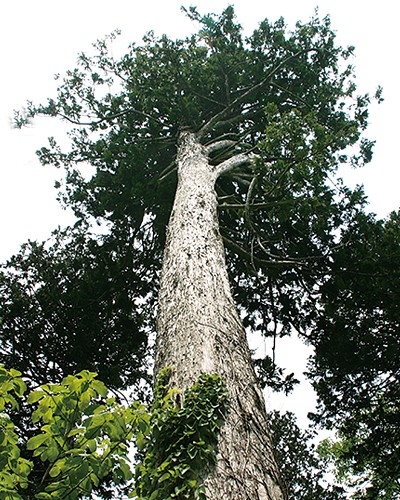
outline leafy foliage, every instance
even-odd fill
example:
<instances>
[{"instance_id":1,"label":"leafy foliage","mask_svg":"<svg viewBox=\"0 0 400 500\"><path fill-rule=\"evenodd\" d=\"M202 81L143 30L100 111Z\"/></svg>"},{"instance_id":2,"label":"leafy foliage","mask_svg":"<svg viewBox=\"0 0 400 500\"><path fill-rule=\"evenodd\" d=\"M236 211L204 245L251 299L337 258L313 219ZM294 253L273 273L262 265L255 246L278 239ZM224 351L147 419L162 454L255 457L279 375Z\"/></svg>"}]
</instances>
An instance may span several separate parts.
<instances>
[{"instance_id":1,"label":"leafy foliage","mask_svg":"<svg viewBox=\"0 0 400 500\"><path fill-rule=\"evenodd\" d=\"M155 390L155 396L151 411L151 419L147 435L137 435L137 443L143 459L136 469L135 495L142 499L160 500L172 498L205 499L205 494L201 485L201 481L207 470L215 464L215 452L220 428L223 422L228 403L228 395L222 380L216 375L202 374L194 386L187 390L184 396L182 407L173 402L180 395L173 389L167 389L171 368L167 367L160 373Z\"/></svg>"},{"instance_id":2,"label":"leafy foliage","mask_svg":"<svg viewBox=\"0 0 400 500\"><path fill-rule=\"evenodd\" d=\"M294 415L289 412L284 414L274 411L269 414L269 420L278 463L284 480L287 486L287 492L288 498L303 500L313 500L317 498L323 500L337 500L347 498L344 489L337 485L327 485L325 476L331 461L331 457L318 454L316 446L311 441L315 436L308 431L303 431L297 426Z\"/></svg>"},{"instance_id":3,"label":"leafy foliage","mask_svg":"<svg viewBox=\"0 0 400 500\"><path fill-rule=\"evenodd\" d=\"M177 391L166 387L172 368L166 368L161 372L157 382L154 401L149 411L139 401L126 406L118 404L114 398L107 398L107 388L92 372L84 371L75 376L69 375L59 384L46 384L28 394L26 404L35 406L31 419L37 426L37 431L24 445L32 457L39 457L43 467L33 475L33 462L20 457L20 444L9 413L18 406L16 397L22 398L27 389L20 372L0 366L0 410L8 409L0 417L0 461L2 468L0 475L0 498L18 500L23 498L46 499L69 499L88 498L104 479L111 477L114 485L128 483L133 477L130 465L129 444L133 439L140 452L141 461L136 468L135 491L130 495L140 499L191 498L203 498L200 484L203 471L213 465L219 430L227 407L227 392L220 378L215 375L201 375L197 383L186 392L183 406L178 408L174 401Z\"/></svg>"},{"instance_id":4,"label":"leafy foliage","mask_svg":"<svg viewBox=\"0 0 400 500\"><path fill-rule=\"evenodd\" d=\"M289 335L295 328L305 330L310 326L303 305L314 303L313 290L330 270L329 259L338 242L336 236L363 207L362 192L345 190L339 179L331 183L338 164L346 160L349 146L359 145L359 153L354 152L353 163L368 162L372 145L361 135L367 124L370 96L357 96L352 64L347 63L354 49L336 46L329 18L315 18L288 31L282 18L274 23L263 21L251 36L244 37L231 6L218 15L202 15L194 8L186 13L200 25L199 32L183 40L174 40L150 33L144 37L142 45L132 45L126 55L117 61L109 54L109 46L117 34L95 44L96 55L80 54L78 67L61 78L56 96L43 105L28 104L25 116L17 113L16 122L21 124L38 114L57 116L76 126L70 132L71 148L63 151L54 138L38 152L42 163L65 168L65 181L59 183L61 200L72 208L86 231L95 222L101 226L108 245L90 245L89 256L97 260L101 280L104 275L113 281L120 274L129 277L116 287L124 297L133 293L139 309L145 304L144 324L151 325L166 227L176 186L175 167L176 143L180 130L190 128L206 145L221 139L229 139L231 146L213 153L211 160L214 164L239 152L257 153L257 161L221 176L216 186L220 202L220 227L227 249L227 263L237 304L243 312L245 325L268 336ZM127 318L133 311L107 292L105 304L110 318L118 308ZM131 352L144 341L142 328L133 325L136 343L124 352ZM111 259L119 264L103 266L102 261ZM84 332L93 319L83 318ZM81 347L80 335L74 334L74 342ZM68 373L69 360L63 364L63 374ZM20 317L20 310L15 310L10 319ZM100 360L92 368L101 372ZM135 280L132 269L141 269Z\"/></svg>"},{"instance_id":5,"label":"leafy foliage","mask_svg":"<svg viewBox=\"0 0 400 500\"><path fill-rule=\"evenodd\" d=\"M152 321L151 314L146 321L144 315L136 304L138 283L143 291L149 288L143 264L138 262L136 252L128 242L96 238L83 228L78 227L72 230L57 231L47 243L39 244L29 241L0 271L0 291L2 298L0 307L1 327L0 361L17 368L28 376L32 385L39 385L48 382L60 382L65 375L85 369L96 371L110 387L124 388L135 383L146 376L146 352L148 321Z\"/></svg>"},{"instance_id":6,"label":"leafy foliage","mask_svg":"<svg viewBox=\"0 0 400 500\"><path fill-rule=\"evenodd\" d=\"M75 376L69 375L59 384L46 384L30 392L26 400L26 404L35 406L31 419L36 428L36 432L25 444L25 453L30 452L31 458L38 457L43 466L38 470L32 470L33 462L20 459L21 466L13 471L12 479L23 488L29 488L29 492L20 497L20 488L14 488L14 499L31 498L43 499L60 498L76 499L88 496L104 477L111 475L115 484L129 480L132 476L129 465L128 451L133 432L141 422L149 418L144 407L138 403L127 407L119 406L113 398L106 398L107 390L104 384L96 379L96 375L86 370ZM2 367L2 373L9 377L13 376L19 390L18 395L22 397L25 387L19 373L12 369L8 372ZM4 449L1 455L9 460L19 456L19 446L16 441L12 444L16 450ZM0 490L3 495L7 492L8 483L2 478ZM1 391L6 391L4 384ZM21 476L22 464L24 475Z\"/></svg>"},{"instance_id":7,"label":"leafy foliage","mask_svg":"<svg viewBox=\"0 0 400 500\"><path fill-rule=\"evenodd\" d=\"M400 478L398 427L400 416L398 337L400 325L400 275L398 265L400 254L400 219L398 213L392 213L386 222L375 221L372 216L360 215L356 224L349 226L344 238L345 244L336 250L333 263L334 271L321 289L324 307L308 340L317 348L309 371L320 400L320 411L313 417L316 421L340 429L340 434L345 445L340 452L340 457L354 474L361 474L360 486L365 481L371 482L366 489L365 498L392 498L391 485L395 483L397 490Z\"/></svg>"},{"instance_id":8,"label":"leafy foliage","mask_svg":"<svg viewBox=\"0 0 400 500\"><path fill-rule=\"evenodd\" d=\"M373 456L370 452L361 457L354 458L354 450L362 448L363 444L358 436L353 437L343 437L336 440L326 439L319 444L318 451L321 456L334 464L334 469L335 475L338 481L349 488L353 493L350 498L359 499L382 499L395 500L399 498L400 484L398 478L393 472L396 470L396 464L392 464L388 467L379 463L382 458Z\"/></svg>"},{"instance_id":9,"label":"leafy foliage","mask_svg":"<svg viewBox=\"0 0 400 500\"><path fill-rule=\"evenodd\" d=\"M0 364L0 498L6 500L17 500L21 498L18 493L18 489L26 489L28 486L28 476L30 472L32 463L20 456L20 450L18 442L18 436L15 430L14 425L7 412L11 410L18 410L19 406L18 399L22 397L26 389L26 385L21 378L21 373L14 369L8 371Z\"/></svg>"}]
</instances>

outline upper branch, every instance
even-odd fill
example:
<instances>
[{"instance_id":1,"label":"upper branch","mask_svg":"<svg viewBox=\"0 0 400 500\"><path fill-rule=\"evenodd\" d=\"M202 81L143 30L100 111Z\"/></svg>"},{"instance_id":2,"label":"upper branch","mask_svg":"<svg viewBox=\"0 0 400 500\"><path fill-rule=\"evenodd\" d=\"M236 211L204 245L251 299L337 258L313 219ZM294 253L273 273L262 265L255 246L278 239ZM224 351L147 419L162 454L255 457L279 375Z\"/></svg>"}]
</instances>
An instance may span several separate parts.
<instances>
[{"instance_id":1,"label":"upper branch","mask_svg":"<svg viewBox=\"0 0 400 500\"><path fill-rule=\"evenodd\" d=\"M29 111L28 117L33 117L34 115L41 114L51 116L57 116L65 120L74 125L83 126L96 126L106 122L111 122L116 119L129 114L136 114L155 122L165 127L165 123L159 118L155 116L133 108L128 108L115 113L110 113L89 121L82 121L72 118L59 109L50 107L41 106ZM27 119L17 117L21 123Z\"/></svg>"},{"instance_id":2,"label":"upper branch","mask_svg":"<svg viewBox=\"0 0 400 500\"><path fill-rule=\"evenodd\" d=\"M249 88L230 103L225 108L215 115L205 124L202 127L197 133L199 138L203 137L217 125L220 121L224 120L235 107L243 102L251 93L260 89L270 82L270 79L289 61L303 54L310 52L318 52L322 49L316 48L310 48L306 49L303 49L289 56L282 61L265 76L261 81Z\"/></svg>"},{"instance_id":3,"label":"upper branch","mask_svg":"<svg viewBox=\"0 0 400 500\"><path fill-rule=\"evenodd\" d=\"M237 141L236 141L225 139L226 140L222 140L215 142L214 142L204 147L206 148L207 154L209 154L213 152L218 151L225 148L229 148L233 147L237 145Z\"/></svg>"},{"instance_id":4,"label":"upper branch","mask_svg":"<svg viewBox=\"0 0 400 500\"><path fill-rule=\"evenodd\" d=\"M250 155L241 153L230 158L217 165L212 167L213 171L215 172L217 177L224 173L225 173L243 165L248 164L252 161L252 157Z\"/></svg>"}]
</instances>

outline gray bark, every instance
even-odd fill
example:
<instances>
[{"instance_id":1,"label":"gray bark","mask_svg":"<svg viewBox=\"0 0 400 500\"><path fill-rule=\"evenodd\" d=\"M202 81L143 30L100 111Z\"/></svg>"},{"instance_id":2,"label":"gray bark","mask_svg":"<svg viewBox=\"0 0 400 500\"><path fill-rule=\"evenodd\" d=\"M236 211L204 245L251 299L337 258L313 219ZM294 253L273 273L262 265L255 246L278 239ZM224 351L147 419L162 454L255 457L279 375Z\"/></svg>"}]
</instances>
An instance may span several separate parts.
<instances>
[{"instance_id":1,"label":"gray bark","mask_svg":"<svg viewBox=\"0 0 400 500\"><path fill-rule=\"evenodd\" d=\"M226 267L223 243L219 230L217 214L217 199L214 187L217 176L229 166L227 162L222 169L210 166L206 150L191 133L185 132L180 137L177 160L178 176L178 186L168 228L160 288L157 333L156 373L164 366L173 366L175 370L170 384L184 390L192 385L201 373L217 373L223 378L229 392L230 408L219 438L216 468L207 473L205 480L207 498L216 500L233 499L271 499L276 500L285 498L280 484L269 433L263 397L256 379L244 329L240 321L231 293ZM230 162L234 166L249 160L243 154Z\"/></svg>"}]
</instances>

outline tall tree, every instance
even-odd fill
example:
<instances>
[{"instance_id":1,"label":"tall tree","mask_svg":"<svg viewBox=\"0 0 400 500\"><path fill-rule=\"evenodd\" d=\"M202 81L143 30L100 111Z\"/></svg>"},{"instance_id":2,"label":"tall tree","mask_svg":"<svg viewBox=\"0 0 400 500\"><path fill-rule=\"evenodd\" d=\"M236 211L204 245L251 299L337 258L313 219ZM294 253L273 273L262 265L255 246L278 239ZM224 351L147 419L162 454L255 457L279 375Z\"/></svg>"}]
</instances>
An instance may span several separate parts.
<instances>
[{"instance_id":1,"label":"tall tree","mask_svg":"<svg viewBox=\"0 0 400 500\"><path fill-rule=\"evenodd\" d=\"M278 472L269 435L263 399L254 371L244 329L241 323L231 294L225 262L223 243L218 229L217 208L217 197L214 187L217 176L225 170L240 166L250 160L246 155L234 156L215 166L209 164L208 153L225 143L213 142L207 151L194 132L181 132L179 136L177 160L178 172L178 185L169 224L160 286L157 337L156 373L163 366L174 366L173 385L186 390L201 373L218 373L223 379L228 388L230 409L218 442L218 460L216 468L206 474L207 498L283 498L284 493L279 483Z\"/></svg>"},{"instance_id":2,"label":"tall tree","mask_svg":"<svg viewBox=\"0 0 400 500\"><path fill-rule=\"evenodd\" d=\"M161 257L165 245L159 297L156 370L169 363L175 368L171 383L185 390L202 371L220 373L228 386L231 406L219 444L217 469L203 472L209 498L282 498L286 494L279 481L267 428L267 418L253 369L242 324L273 338L314 327L323 299L320 290L335 270L332 262L341 246L352 247L343 235L356 222L365 202L360 188L352 192L334 179L338 163L350 161L357 166L371 159L372 143L360 136L367 125L369 96L357 96L352 65L344 65L354 49L337 47L329 19L314 19L288 32L282 19L273 24L264 20L251 36L245 38L230 6L219 16L202 16L193 8L186 13L200 24L200 31L189 38L175 41L149 33L141 46L132 45L128 54L117 61L108 55L107 40L97 43L97 56L80 55L78 68L69 72L59 85L57 97L40 106L28 105L26 116L16 115L19 124L41 113L62 118L77 126L71 132L71 150L63 151L53 138L39 153L42 163L66 167L66 180L60 197L74 209L80 223L90 225L95 220L103 228L99 253L118 260L118 245L108 247L105 242L120 242L136 256L124 262L128 267L137 264L151 270L154 280L135 281L137 304L152 302L157 291ZM351 159L346 156L347 147L359 144L359 150ZM233 301L240 309L241 323Z\"/></svg>"}]
</instances>

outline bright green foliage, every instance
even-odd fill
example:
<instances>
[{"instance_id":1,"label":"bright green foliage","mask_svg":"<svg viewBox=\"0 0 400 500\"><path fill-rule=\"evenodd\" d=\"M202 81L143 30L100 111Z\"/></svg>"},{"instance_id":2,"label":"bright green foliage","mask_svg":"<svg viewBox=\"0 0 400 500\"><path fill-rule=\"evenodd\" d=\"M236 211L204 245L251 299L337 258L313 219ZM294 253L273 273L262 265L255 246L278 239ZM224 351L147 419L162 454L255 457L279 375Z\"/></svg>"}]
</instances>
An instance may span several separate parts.
<instances>
[{"instance_id":1,"label":"bright green foliage","mask_svg":"<svg viewBox=\"0 0 400 500\"><path fill-rule=\"evenodd\" d=\"M213 464L218 435L227 406L227 392L220 378L214 375L201 375L197 383L186 392L183 407L177 405L178 391L166 388L172 370L168 368L162 371L157 383L154 401L149 411L140 403L123 406L117 403L114 398L107 398L107 390L104 384L96 379L96 374L84 371L75 376L68 376L59 384L46 384L30 392L26 403L35 407L31 420L37 427L36 433L24 445L25 451L40 459L43 464L39 479L35 480L29 476L34 463L20 457L20 444L9 415L5 413L0 416L0 499L17 499L28 498L21 491L28 488L29 497L40 500L88 498L103 479L112 477L112 485L127 484L133 479L129 454L129 443L134 442L142 460L137 466L134 496L141 499L193 498L204 498L200 482L202 474ZM8 371L0 365L0 410L14 410L19 405L14 397L22 397L26 389L20 373L12 369Z\"/></svg>"},{"instance_id":2,"label":"bright green foliage","mask_svg":"<svg viewBox=\"0 0 400 500\"><path fill-rule=\"evenodd\" d=\"M3 412L6 407L8 406L12 408L18 408L18 402L15 396L19 398L23 395L26 390L26 383L22 380L20 372L14 369L6 370L3 365L0 365L0 412Z\"/></svg>"},{"instance_id":3,"label":"bright green foliage","mask_svg":"<svg viewBox=\"0 0 400 500\"><path fill-rule=\"evenodd\" d=\"M21 457L18 442L18 437L13 424L7 412L18 409L19 405L16 398L21 398L26 390L26 386L21 377L21 373L13 369L7 370L0 364L0 500L18 500L24 498L17 493L22 489L28 488L28 476L30 472L32 464L27 460Z\"/></svg>"},{"instance_id":4,"label":"bright green foliage","mask_svg":"<svg viewBox=\"0 0 400 500\"><path fill-rule=\"evenodd\" d=\"M129 481L132 477L128 458L129 444L132 439L134 430L148 422L149 416L142 405L136 404L126 407L120 405L112 398L107 398L107 390L103 383L95 379L96 374L84 371L76 376L68 376L59 384L47 384L29 393L26 404L35 406L31 421L37 426L37 433L26 442L26 450L31 452L33 457L39 457L44 466L39 482L32 482L28 476L32 463L19 458L20 450L10 417L6 414L1 421L2 440L0 451L3 470L0 476L0 498L27 498L18 494L21 488L29 488L30 498L45 499L74 499L87 497L103 478L111 474L114 484ZM11 403L15 407L14 397L9 393L13 391L20 397L26 389L18 371L1 369L1 402Z\"/></svg>"},{"instance_id":5,"label":"bright green foliage","mask_svg":"<svg viewBox=\"0 0 400 500\"><path fill-rule=\"evenodd\" d=\"M76 376L68 376L59 384L47 384L29 394L28 404L38 404L32 415L33 422L40 425L40 432L28 440L26 448L48 465L46 473L42 480L44 491L37 494L36 498L64 498L74 499L89 495L94 486L98 486L102 478L112 474L116 484L131 479L131 474L128 462L128 451L133 432L140 420L148 417L141 405L126 408L116 404L114 399L107 399L107 390L103 383L95 379L96 374L84 371Z\"/></svg>"},{"instance_id":6,"label":"bright green foliage","mask_svg":"<svg viewBox=\"0 0 400 500\"><path fill-rule=\"evenodd\" d=\"M206 499L205 494L201 485L201 479L209 468L213 466L215 461L215 448L217 444L219 430L222 425L228 402L227 390L219 376L202 374L195 385L186 391L184 397L176 390L167 388L172 369L168 366L160 374L155 390L155 397L151 410L151 421L146 433L142 436L138 434L136 443L144 459L136 467L135 495L144 500L191 499ZM182 401L182 406L176 403Z\"/></svg>"}]
</instances>

